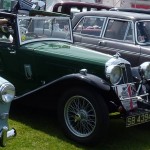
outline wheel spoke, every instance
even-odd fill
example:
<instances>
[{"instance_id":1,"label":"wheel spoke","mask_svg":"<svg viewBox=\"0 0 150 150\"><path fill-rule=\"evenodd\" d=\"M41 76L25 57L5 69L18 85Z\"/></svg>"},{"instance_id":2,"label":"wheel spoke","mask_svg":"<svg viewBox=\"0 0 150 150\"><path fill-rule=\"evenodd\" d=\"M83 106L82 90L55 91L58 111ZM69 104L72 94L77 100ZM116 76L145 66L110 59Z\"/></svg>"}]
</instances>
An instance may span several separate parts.
<instances>
[{"instance_id":1,"label":"wheel spoke","mask_svg":"<svg viewBox=\"0 0 150 150\"><path fill-rule=\"evenodd\" d=\"M70 98L66 105L65 114L66 122L69 129L72 133L80 137L85 137L89 135L94 131L96 124L96 114L94 109L91 103L85 97L79 96L75 96L71 98Z\"/></svg>"}]
</instances>

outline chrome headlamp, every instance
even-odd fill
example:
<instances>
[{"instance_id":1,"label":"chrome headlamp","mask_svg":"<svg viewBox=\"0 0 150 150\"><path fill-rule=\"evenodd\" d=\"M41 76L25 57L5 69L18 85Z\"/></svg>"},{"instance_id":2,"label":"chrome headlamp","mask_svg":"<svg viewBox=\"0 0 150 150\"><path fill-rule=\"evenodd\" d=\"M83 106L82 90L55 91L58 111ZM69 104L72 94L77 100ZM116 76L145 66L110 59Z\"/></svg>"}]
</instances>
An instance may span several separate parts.
<instances>
[{"instance_id":1,"label":"chrome headlamp","mask_svg":"<svg viewBox=\"0 0 150 150\"><path fill-rule=\"evenodd\" d=\"M123 75L122 70L122 68L118 65L111 65L107 67L106 70L106 77L109 78L110 82L113 84L118 84L121 80Z\"/></svg>"},{"instance_id":2,"label":"chrome headlamp","mask_svg":"<svg viewBox=\"0 0 150 150\"><path fill-rule=\"evenodd\" d=\"M14 98L15 94L15 87L12 85L14 84L12 84L6 80L1 77L0 78L0 101L7 103L11 102Z\"/></svg>"},{"instance_id":3,"label":"chrome headlamp","mask_svg":"<svg viewBox=\"0 0 150 150\"><path fill-rule=\"evenodd\" d=\"M150 79L150 62L145 62L141 64L140 67L142 74L142 76L143 74L145 79Z\"/></svg>"}]
</instances>

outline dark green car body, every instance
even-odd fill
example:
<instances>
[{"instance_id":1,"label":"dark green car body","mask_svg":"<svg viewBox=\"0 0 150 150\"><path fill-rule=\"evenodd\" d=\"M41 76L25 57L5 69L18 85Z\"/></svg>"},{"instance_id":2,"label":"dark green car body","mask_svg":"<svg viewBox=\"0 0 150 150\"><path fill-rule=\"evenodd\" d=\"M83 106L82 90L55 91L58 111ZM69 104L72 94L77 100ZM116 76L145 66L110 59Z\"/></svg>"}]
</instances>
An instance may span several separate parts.
<instances>
[{"instance_id":1,"label":"dark green car body","mask_svg":"<svg viewBox=\"0 0 150 150\"><path fill-rule=\"evenodd\" d=\"M14 30L14 42L0 41L0 57L1 61L0 66L1 75L10 81L15 85L16 89L16 96L20 95L35 89L39 87L44 83L45 84L53 81L66 75L74 73L78 73L82 69L88 69L88 72L97 75L97 76L105 78L105 74L104 70L106 61L108 61L112 56L107 55L95 52L88 49L83 48L73 45L72 40L66 42L58 40L60 39L50 40L51 39L44 41L44 40L26 43L21 45L19 42L18 31L16 21L17 23L17 16L11 14L10 16L6 15L8 19L13 20ZM27 68L31 68L28 71L32 74L30 75L26 74L29 72L26 72Z\"/></svg>"},{"instance_id":2,"label":"dark green car body","mask_svg":"<svg viewBox=\"0 0 150 150\"><path fill-rule=\"evenodd\" d=\"M24 90L20 93L24 94L27 89L29 90L34 89L41 86L43 81L46 83L52 82L52 81L57 79L63 76L74 73L78 73L81 69L88 68L88 71L97 75L98 76L102 75L102 77L106 77L104 76L105 62L111 57L106 55L98 53L82 48L80 48L71 44L67 43L60 42L46 41L40 41L42 42L38 42L27 44L22 46L16 51L16 55L13 56L13 60L10 61L10 59L6 61L6 68L8 68L12 69L13 66L15 66L12 71L17 76L12 79L16 79L16 81L12 81L16 85L16 89L18 93L20 90L20 88ZM31 67L32 75L29 77L26 75L24 70L25 65L27 65ZM24 85L22 81L21 84L17 80L17 79L22 78L21 80L24 81ZM27 88L23 89L26 84L29 84ZM5 58L9 58L9 56L5 56ZM19 91L17 90L18 85L19 87ZM7 70L10 71L12 70ZM9 75L11 74L6 74Z\"/></svg>"},{"instance_id":3,"label":"dark green car body","mask_svg":"<svg viewBox=\"0 0 150 150\"><path fill-rule=\"evenodd\" d=\"M1 68L1 75L10 81L15 85L16 89L16 95L20 95L35 89L39 87L44 83L48 83L53 81L63 76L68 75L74 73L79 73L80 69L88 68L88 72L90 72L100 77L105 77L104 72L105 67L105 63L110 57L110 56L92 51L82 48L80 48L69 43L45 41L47 42L42 41L40 42L30 43L19 47L15 49L15 54L9 52L9 46L6 46L0 49L2 63ZM24 70L29 67L31 69L32 75L28 75Z\"/></svg>"}]
</instances>

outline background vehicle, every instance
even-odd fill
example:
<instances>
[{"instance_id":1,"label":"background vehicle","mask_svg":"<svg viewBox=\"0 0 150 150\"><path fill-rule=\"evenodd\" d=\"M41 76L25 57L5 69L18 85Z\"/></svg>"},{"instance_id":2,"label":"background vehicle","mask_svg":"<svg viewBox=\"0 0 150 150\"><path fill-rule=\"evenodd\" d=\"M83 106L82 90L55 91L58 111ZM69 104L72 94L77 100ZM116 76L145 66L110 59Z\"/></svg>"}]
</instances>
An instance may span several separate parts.
<instances>
[{"instance_id":1,"label":"background vehicle","mask_svg":"<svg viewBox=\"0 0 150 150\"><path fill-rule=\"evenodd\" d=\"M147 62L136 68L132 68L129 62L121 58L117 53L114 57L103 53L98 52L78 46L73 43L72 29L70 17L67 15L62 14L37 11L32 11L27 15L18 15L9 13L1 12L0 17L8 20L8 24L4 26L0 38L0 67L1 75L15 85L16 91L16 95L14 103L23 103L30 106L48 109L52 109L58 113L58 118L63 131L68 137L77 142L84 144L94 144L105 137L108 130L109 124L109 114L113 112L119 112L125 120L127 127L150 121L150 108L149 104L147 82L142 81L150 79L150 62Z\"/></svg>"},{"instance_id":2,"label":"background vehicle","mask_svg":"<svg viewBox=\"0 0 150 150\"><path fill-rule=\"evenodd\" d=\"M150 10L148 9L132 8L121 8L113 7L115 8L111 8L110 11L117 11L130 12L137 13L150 14Z\"/></svg>"},{"instance_id":3,"label":"background vehicle","mask_svg":"<svg viewBox=\"0 0 150 150\"><path fill-rule=\"evenodd\" d=\"M74 14L80 12L93 11L108 10L111 8L112 8L112 7L100 4L94 3L80 2L69 1L65 2L61 2L55 3L55 4L52 9L51 11L53 12L57 12L66 14L71 15L72 18Z\"/></svg>"},{"instance_id":4,"label":"background vehicle","mask_svg":"<svg viewBox=\"0 0 150 150\"><path fill-rule=\"evenodd\" d=\"M87 12L85 13L83 12L76 14L72 20L73 30L74 42L79 45L85 47L98 51L113 55L117 52L119 52L123 58L127 59L132 65L133 66L140 65L142 62L150 60L150 53L149 49L150 43L149 28L150 24L150 15L147 14L126 12L120 11L107 11L102 11L98 12L96 11L94 12Z\"/></svg>"},{"instance_id":5,"label":"background vehicle","mask_svg":"<svg viewBox=\"0 0 150 150\"><path fill-rule=\"evenodd\" d=\"M11 102L13 101L15 94L15 87L8 81L1 77L0 78L0 145L2 146L6 146L7 139L11 137L16 136L16 130L14 128L10 129L8 122L9 113Z\"/></svg>"}]
</instances>

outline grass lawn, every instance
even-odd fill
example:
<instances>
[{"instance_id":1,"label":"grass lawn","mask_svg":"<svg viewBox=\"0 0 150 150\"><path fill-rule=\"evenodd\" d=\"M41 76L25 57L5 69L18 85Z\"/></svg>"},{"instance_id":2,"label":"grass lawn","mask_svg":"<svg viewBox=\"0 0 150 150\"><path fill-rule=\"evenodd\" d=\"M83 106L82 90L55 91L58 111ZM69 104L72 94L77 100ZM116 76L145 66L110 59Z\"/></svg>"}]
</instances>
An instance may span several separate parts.
<instances>
[{"instance_id":1,"label":"grass lawn","mask_svg":"<svg viewBox=\"0 0 150 150\"><path fill-rule=\"evenodd\" d=\"M78 144L66 138L63 134L61 130L57 121L56 115L54 112L50 112L28 108L19 109L13 107L10 112L10 117L9 121L10 127L14 127L17 131L17 135L15 138L8 140L7 145L7 146L3 148L1 146L0 149L7 150L150 150L150 123L143 125L138 126L129 128L125 128L125 125L122 119L112 119L110 124L110 128L107 140L106 140L102 142L100 140L99 144L92 147L88 147L81 145Z\"/></svg>"}]
</instances>

